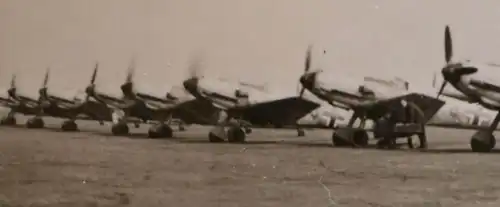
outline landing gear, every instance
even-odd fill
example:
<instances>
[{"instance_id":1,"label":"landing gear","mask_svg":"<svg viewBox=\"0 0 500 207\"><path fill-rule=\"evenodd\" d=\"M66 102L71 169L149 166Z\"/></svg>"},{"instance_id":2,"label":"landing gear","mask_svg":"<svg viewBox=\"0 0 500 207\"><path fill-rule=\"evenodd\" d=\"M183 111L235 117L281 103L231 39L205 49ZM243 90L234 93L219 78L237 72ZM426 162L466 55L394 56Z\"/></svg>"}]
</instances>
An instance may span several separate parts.
<instances>
[{"instance_id":1,"label":"landing gear","mask_svg":"<svg viewBox=\"0 0 500 207\"><path fill-rule=\"evenodd\" d=\"M332 135L332 143L334 146L341 147L349 146L356 147L365 147L368 145L369 139L367 132L365 130L357 129L337 129Z\"/></svg>"},{"instance_id":2,"label":"landing gear","mask_svg":"<svg viewBox=\"0 0 500 207\"><path fill-rule=\"evenodd\" d=\"M245 133L249 134L252 133L252 129L248 127L245 127Z\"/></svg>"},{"instance_id":3,"label":"landing gear","mask_svg":"<svg viewBox=\"0 0 500 207\"><path fill-rule=\"evenodd\" d=\"M185 127L183 127L185 126L181 124L178 126L178 130L181 131L186 131Z\"/></svg>"},{"instance_id":4,"label":"landing gear","mask_svg":"<svg viewBox=\"0 0 500 207\"><path fill-rule=\"evenodd\" d=\"M63 122L61 126L62 131L78 131L78 125L74 122L76 121L71 120L67 120Z\"/></svg>"},{"instance_id":5,"label":"landing gear","mask_svg":"<svg viewBox=\"0 0 500 207\"><path fill-rule=\"evenodd\" d=\"M213 129L209 132L209 141L215 143L225 142L225 137L227 137L228 142L233 143L244 143L246 140L246 134L244 128L240 126L230 126L228 130L227 131L222 127L218 126Z\"/></svg>"},{"instance_id":6,"label":"landing gear","mask_svg":"<svg viewBox=\"0 0 500 207\"><path fill-rule=\"evenodd\" d=\"M473 152L489 152L494 148L496 144L496 140L493 134L493 131L497 128L498 124L500 121L500 112L498 112L495 118L488 129L486 130L480 130L475 133L472 137L470 141L470 145Z\"/></svg>"},{"instance_id":7,"label":"landing gear","mask_svg":"<svg viewBox=\"0 0 500 207\"><path fill-rule=\"evenodd\" d=\"M149 129L148 134L149 138L169 138L173 137L173 132L172 128L168 125L166 124L160 123L158 124L152 125Z\"/></svg>"},{"instance_id":8,"label":"landing gear","mask_svg":"<svg viewBox=\"0 0 500 207\"><path fill-rule=\"evenodd\" d=\"M298 128L297 131L297 133L298 137L302 137L305 136L305 131L302 129Z\"/></svg>"},{"instance_id":9,"label":"landing gear","mask_svg":"<svg viewBox=\"0 0 500 207\"><path fill-rule=\"evenodd\" d=\"M10 126L15 125L17 124L16 119L14 116L9 116L9 115L5 117L0 121L0 123L3 125L8 125Z\"/></svg>"},{"instance_id":10,"label":"landing gear","mask_svg":"<svg viewBox=\"0 0 500 207\"><path fill-rule=\"evenodd\" d=\"M472 137L470 141L470 145L473 152L489 152L494 148L496 144L496 140L493 134L490 132L483 130L479 131L477 131Z\"/></svg>"},{"instance_id":11,"label":"landing gear","mask_svg":"<svg viewBox=\"0 0 500 207\"><path fill-rule=\"evenodd\" d=\"M129 128L127 124L125 123L116 123L118 124L113 124L111 131L112 131L113 135L119 136L128 135L129 133Z\"/></svg>"},{"instance_id":12,"label":"landing gear","mask_svg":"<svg viewBox=\"0 0 500 207\"><path fill-rule=\"evenodd\" d=\"M244 143L245 141L246 136L245 132L242 127L236 126L231 126L228 130L227 132L228 142L233 143Z\"/></svg>"},{"instance_id":13,"label":"landing gear","mask_svg":"<svg viewBox=\"0 0 500 207\"><path fill-rule=\"evenodd\" d=\"M26 127L29 128L33 129L44 128L44 122L42 118L38 117L35 117L28 119L26 123Z\"/></svg>"},{"instance_id":14,"label":"landing gear","mask_svg":"<svg viewBox=\"0 0 500 207\"><path fill-rule=\"evenodd\" d=\"M219 111L218 116L218 124L210 131L208 136L210 142L218 143L219 142L224 142L225 139L232 143L244 143L246 140L246 134L249 130L248 124L246 124L240 120L234 119L235 122L230 122L231 118L226 111ZM229 124L229 128L226 132L226 128Z\"/></svg>"}]
</instances>

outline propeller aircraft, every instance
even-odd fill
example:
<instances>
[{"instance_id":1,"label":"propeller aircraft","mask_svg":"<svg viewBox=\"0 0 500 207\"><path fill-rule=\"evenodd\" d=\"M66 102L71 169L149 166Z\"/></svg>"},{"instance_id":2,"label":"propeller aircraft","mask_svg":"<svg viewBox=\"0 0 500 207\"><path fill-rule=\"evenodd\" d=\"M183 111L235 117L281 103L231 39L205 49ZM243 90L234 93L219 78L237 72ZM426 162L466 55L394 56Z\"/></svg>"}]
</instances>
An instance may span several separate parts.
<instances>
[{"instance_id":1,"label":"propeller aircraft","mask_svg":"<svg viewBox=\"0 0 500 207\"><path fill-rule=\"evenodd\" d=\"M173 129L169 126L174 118L180 118L179 130L183 132L184 128L183 123L185 119L192 123L199 123L204 111L210 115L210 107L206 107L202 104L196 102L193 98L176 96L169 92L163 97L157 94L147 93L136 88L133 80L135 65L133 60L129 67L125 82L120 87L122 96L108 94L96 89L96 85L92 82L86 89L86 93L107 106L112 109L112 117L113 125L111 130L114 135L126 135L130 132L126 121L131 117L137 117L144 122L151 121L157 122L148 129L148 136L152 138L173 137ZM96 74L98 69L98 64L95 65L94 74ZM201 114L196 114L198 112Z\"/></svg>"},{"instance_id":2,"label":"propeller aircraft","mask_svg":"<svg viewBox=\"0 0 500 207\"><path fill-rule=\"evenodd\" d=\"M341 127L334 131L332 138L333 145L338 146L357 146L362 147L368 145L368 135L365 126L367 119L374 122L374 132L375 138L379 138L377 145L381 148L394 148L396 145L396 138L407 137L410 142L409 136L416 135L420 138L420 148L427 148L425 125L444 104L444 101L419 93L415 93L404 90L396 90L392 87L360 85L351 81L343 83L341 78L337 77L330 79L325 75L323 70L310 71L311 63L311 45L307 50L304 73L299 80L302 86L300 93L301 97L306 89L321 99L329 103L333 106L354 111L346 127ZM358 127L354 128L354 124L357 119L361 119Z\"/></svg>"},{"instance_id":3,"label":"propeller aircraft","mask_svg":"<svg viewBox=\"0 0 500 207\"><path fill-rule=\"evenodd\" d=\"M41 116L47 115L49 116L69 119L62 123L61 128L64 131L77 131L78 127L75 121L78 118L97 120L102 124L104 120L109 120L110 118L105 116L110 114L109 109L104 105L91 99L87 96L83 100L77 96L73 97L69 97L49 91L47 86L49 79L49 69L47 69L42 86L38 91L38 98L20 94L16 86L14 74L11 83L11 87L8 92L11 103L6 106L12 109L7 116L2 121L3 124L13 125L17 124L14 115L16 112L34 116L26 121L26 127L31 128L43 128L45 124ZM86 117L79 117L80 114Z\"/></svg>"},{"instance_id":4,"label":"propeller aircraft","mask_svg":"<svg viewBox=\"0 0 500 207\"><path fill-rule=\"evenodd\" d=\"M277 128L290 125L297 126L298 136L304 136L305 132L298 126L297 121L320 106L317 103L297 97L286 97L263 90L257 88L244 83L203 76L199 74L200 66L199 60L194 59L188 69L190 75L183 83L184 88L198 100L209 104L218 110L215 115L216 122L215 126L209 133L208 137L210 142L225 142L223 141L242 143L246 141L246 135L252 131L248 128L250 125L259 126L267 126L271 125Z\"/></svg>"},{"instance_id":5,"label":"propeller aircraft","mask_svg":"<svg viewBox=\"0 0 500 207\"><path fill-rule=\"evenodd\" d=\"M450 27L446 25L445 30L445 57L446 65L441 69L441 73L444 80L438 92L438 98L445 93L445 89L448 83L460 93L453 94L453 98L471 103L476 103L486 108L497 112L497 114L487 129L478 129L475 134L471 137L470 144L472 151L477 152L489 152L496 146L496 140L493 134L493 132L497 127L500 120L500 97L500 86L494 85L491 81L481 77L478 69L479 64L474 64L470 61L465 61L453 60L453 48ZM487 64L480 66L484 68L490 67L498 67L494 64Z\"/></svg>"}]
</instances>

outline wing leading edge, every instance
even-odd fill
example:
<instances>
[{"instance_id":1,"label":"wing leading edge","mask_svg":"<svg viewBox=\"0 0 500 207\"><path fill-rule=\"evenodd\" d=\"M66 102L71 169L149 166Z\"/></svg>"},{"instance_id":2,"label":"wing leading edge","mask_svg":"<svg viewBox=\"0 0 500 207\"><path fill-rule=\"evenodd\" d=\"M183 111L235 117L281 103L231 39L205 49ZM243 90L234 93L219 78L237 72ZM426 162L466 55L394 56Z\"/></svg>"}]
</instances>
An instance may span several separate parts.
<instances>
[{"instance_id":1,"label":"wing leading edge","mask_svg":"<svg viewBox=\"0 0 500 207\"><path fill-rule=\"evenodd\" d=\"M320 106L320 104L298 97L290 97L288 98L258 103L239 108L231 109L230 112L235 111L243 115L243 119L250 122L253 125L260 125L262 126L270 124L283 126L288 125L295 125L298 120L311 112Z\"/></svg>"},{"instance_id":2,"label":"wing leading edge","mask_svg":"<svg viewBox=\"0 0 500 207\"><path fill-rule=\"evenodd\" d=\"M367 109L367 114L370 118L377 119L383 116L388 113L403 114L407 114L405 110L407 110L403 105L412 104L418 107L421 112L423 116L423 120L419 120L426 123L432 118L445 103L444 101L422 94L415 93L411 93L401 96L395 97L388 99L378 101L364 105Z\"/></svg>"}]
</instances>

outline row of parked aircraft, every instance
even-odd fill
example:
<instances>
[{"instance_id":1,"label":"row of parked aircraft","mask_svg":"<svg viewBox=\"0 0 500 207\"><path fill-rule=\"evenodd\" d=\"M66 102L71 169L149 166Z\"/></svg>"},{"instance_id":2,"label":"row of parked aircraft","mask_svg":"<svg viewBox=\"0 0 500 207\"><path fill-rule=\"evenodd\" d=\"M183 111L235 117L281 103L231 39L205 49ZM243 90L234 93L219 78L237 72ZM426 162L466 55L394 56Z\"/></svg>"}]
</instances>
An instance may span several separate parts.
<instances>
[{"instance_id":1,"label":"row of parked aircraft","mask_svg":"<svg viewBox=\"0 0 500 207\"><path fill-rule=\"evenodd\" d=\"M48 89L49 73L48 69L37 97L25 94L18 90L14 74L10 87L0 99L3 106L10 108L10 112L1 122L5 125L16 124L15 114L20 113L34 116L25 123L28 128L44 128L43 115L67 119L60 125L63 131L78 131L76 119L89 119L98 121L102 124L112 122L111 131L114 135L127 135L129 131L128 123L153 122L148 132L149 138L173 137L172 122L180 119L179 129L184 131L184 124L214 125L208 136L210 142L244 142L247 134L251 133L251 127L266 126L276 127L295 126L300 137L304 135L303 126L318 123L334 129L332 141L335 146L351 146L362 147L368 145L368 132L372 131L380 148L395 148L397 138L406 138L410 147L414 148L410 136L418 135L421 148L427 148L426 125L432 124L460 128L477 128L478 132L470 139L472 151L487 152L494 148L495 140L492 134L496 128L499 120L498 114L492 121L490 114L474 111L467 111L461 107L453 106L438 98L443 95L471 103L476 103L488 109L496 111L500 110L500 87L473 77L478 71L477 67L470 66L470 62L452 61L452 47L450 30L447 25L445 32L445 44L446 64L442 71L444 81L437 97L422 90L409 89L409 82L400 79L386 80L366 76L358 81L343 82L339 75L329 77L324 70L311 70L312 46L307 49L303 76L299 77L300 87L298 95L284 97L252 84L226 80L200 75L201 65L199 59L193 60L189 68L190 76L182 82L183 93L175 93L171 90L165 94L155 94L149 91L138 89L133 80L135 66L131 63L125 82L120 86L121 94L107 93L94 83L100 66L96 64L88 85L83 96L69 97ZM305 96L307 90L316 100ZM454 88L445 88L446 83L450 83Z\"/></svg>"}]
</instances>

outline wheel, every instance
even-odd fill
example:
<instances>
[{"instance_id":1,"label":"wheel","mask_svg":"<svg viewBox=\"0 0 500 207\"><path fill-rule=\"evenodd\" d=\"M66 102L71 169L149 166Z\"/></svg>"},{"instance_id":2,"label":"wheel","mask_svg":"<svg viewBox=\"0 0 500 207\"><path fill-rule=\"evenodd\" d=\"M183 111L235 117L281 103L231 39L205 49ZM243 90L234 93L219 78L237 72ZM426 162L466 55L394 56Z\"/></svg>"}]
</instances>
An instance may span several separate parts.
<instances>
[{"instance_id":1,"label":"wheel","mask_svg":"<svg viewBox=\"0 0 500 207\"><path fill-rule=\"evenodd\" d=\"M427 149L427 147L428 147L426 134L425 133L423 134L419 134L418 137L420 142L419 149ZM496 142L495 138L493 138L493 142ZM493 146L494 148L494 143Z\"/></svg>"},{"instance_id":2,"label":"wheel","mask_svg":"<svg viewBox=\"0 0 500 207\"><path fill-rule=\"evenodd\" d=\"M76 131L78 130L78 126L75 122L70 120L67 120L63 122L61 126L62 131Z\"/></svg>"},{"instance_id":3,"label":"wheel","mask_svg":"<svg viewBox=\"0 0 500 207\"><path fill-rule=\"evenodd\" d=\"M183 125L179 125L178 128L179 131L186 131L185 127Z\"/></svg>"},{"instance_id":4,"label":"wheel","mask_svg":"<svg viewBox=\"0 0 500 207\"><path fill-rule=\"evenodd\" d=\"M477 131L472 137L470 141L470 145L473 152L489 152L494 148L496 144L496 140L492 133L485 131Z\"/></svg>"},{"instance_id":5,"label":"wheel","mask_svg":"<svg viewBox=\"0 0 500 207\"><path fill-rule=\"evenodd\" d=\"M369 139L367 132L362 130L358 130L353 132L353 142L356 146L365 147L368 145Z\"/></svg>"},{"instance_id":6,"label":"wheel","mask_svg":"<svg viewBox=\"0 0 500 207\"><path fill-rule=\"evenodd\" d=\"M246 127L245 128L245 133L248 134L252 133L252 128Z\"/></svg>"},{"instance_id":7,"label":"wheel","mask_svg":"<svg viewBox=\"0 0 500 207\"><path fill-rule=\"evenodd\" d=\"M413 143L413 140L411 136L408 136L407 139L407 144L409 149L414 149L415 147Z\"/></svg>"},{"instance_id":8,"label":"wheel","mask_svg":"<svg viewBox=\"0 0 500 207\"><path fill-rule=\"evenodd\" d=\"M173 132L172 128L168 125L164 124L155 124L157 125L153 125L149 128L148 133L149 138L170 138L173 136Z\"/></svg>"},{"instance_id":9,"label":"wheel","mask_svg":"<svg viewBox=\"0 0 500 207\"><path fill-rule=\"evenodd\" d=\"M224 142L224 139L220 138L213 133L211 131L209 134L209 142L216 143Z\"/></svg>"},{"instance_id":10,"label":"wheel","mask_svg":"<svg viewBox=\"0 0 500 207\"><path fill-rule=\"evenodd\" d=\"M298 137L302 137L305 136L305 131L302 129L298 129L297 132Z\"/></svg>"},{"instance_id":11,"label":"wheel","mask_svg":"<svg viewBox=\"0 0 500 207\"><path fill-rule=\"evenodd\" d=\"M380 149L396 149L397 147L396 143L396 139L389 137L385 137L381 139L377 142L377 148Z\"/></svg>"},{"instance_id":12,"label":"wheel","mask_svg":"<svg viewBox=\"0 0 500 207\"><path fill-rule=\"evenodd\" d=\"M140 127L140 123L139 122L135 122L134 124L135 128L139 128Z\"/></svg>"},{"instance_id":13,"label":"wheel","mask_svg":"<svg viewBox=\"0 0 500 207\"><path fill-rule=\"evenodd\" d=\"M333 146L339 147L343 147L351 145L350 144L347 140L343 138L340 134L335 131L334 133L333 131L332 138L332 142Z\"/></svg>"},{"instance_id":14,"label":"wheel","mask_svg":"<svg viewBox=\"0 0 500 207\"><path fill-rule=\"evenodd\" d=\"M230 127L227 133L228 137L228 141L234 143L244 143L245 141L246 135L244 131L241 127L233 126L234 127Z\"/></svg>"},{"instance_id":15,"label":"wheel","mask_svg":"<svg viewBox=\"0 0 500 207\"><path fill-rule=\"evenodd\" d=\"M16 125L17 121L16 123L16 118L12 116L8 116L6 117L1 120L1 124L4 125Z\"/></svg>"},{"instance_id":16,"label":"wheel","mask_svg":"<svg viewBox=\"0 0 500 207\"><path fill-rule=\"evenodd\" d=\"M35 117L28 119L28 121L26 123L26 127L29 128L43 128L44 126L44 122L42 118L36 117Z\"/></svg>"},{"instance_id":17,"label":"wheel","mask_svg":"<svg viewBox=\"0 0 500 207\"><path fill-rule=\"evenodd\" d=\"M119 135L117 136L124 135L128 135L129 133L129 128L127 124L114 124L112 127L111 132L112 130L113 135Z\"/></svg>"}]
</instances>

